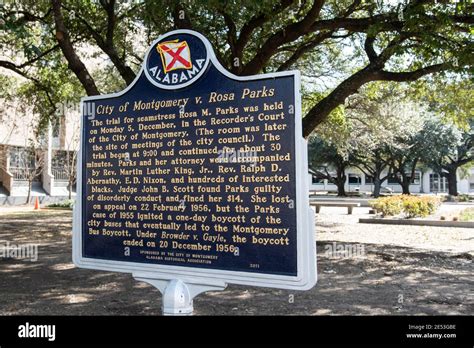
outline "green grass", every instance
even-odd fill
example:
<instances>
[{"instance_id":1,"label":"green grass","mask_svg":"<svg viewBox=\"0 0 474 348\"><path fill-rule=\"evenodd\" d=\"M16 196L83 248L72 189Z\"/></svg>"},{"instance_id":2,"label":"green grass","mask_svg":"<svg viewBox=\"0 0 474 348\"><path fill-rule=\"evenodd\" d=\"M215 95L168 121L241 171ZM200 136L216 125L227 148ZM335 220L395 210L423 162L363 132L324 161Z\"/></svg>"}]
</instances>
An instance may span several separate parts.
<instances>
[{"instance_id":1,"label":"green grass","mask_svg":"<svg viewBox=\"0 0 474 348\"><path fill-rule=\"evenodd\" d=\"M468 208L464 210L463 210L460 215L460 221L474 221L474 208Z\"/></svg>"},{"instance_id":2,"label":"green grass","mask_svg":"<svg viewBox=\"0 0 474 348\"><path fill-rule=\"evenodd\" d=\"M46 206L49 208L59 208L72 209L74 204L75 200L71 199L69 200L65 200L61 202L50 204Z\"/></svg>"},{"instance_id":3,"label":"green grass","mask_svg":"<svg viewBox=\"0 0 474 348\"><path fill-rule=\"evenodd\" d=\"M66 213L67 215L71 214L72 210L63 208L64 209L46 209L42 208L41 210L14 211L0 211L0 220L6 221L10 218L14 219L15 218L29 218L33 219L38 218L51 218L51 217L64 215Z\"/></svg>"}]
</instances>

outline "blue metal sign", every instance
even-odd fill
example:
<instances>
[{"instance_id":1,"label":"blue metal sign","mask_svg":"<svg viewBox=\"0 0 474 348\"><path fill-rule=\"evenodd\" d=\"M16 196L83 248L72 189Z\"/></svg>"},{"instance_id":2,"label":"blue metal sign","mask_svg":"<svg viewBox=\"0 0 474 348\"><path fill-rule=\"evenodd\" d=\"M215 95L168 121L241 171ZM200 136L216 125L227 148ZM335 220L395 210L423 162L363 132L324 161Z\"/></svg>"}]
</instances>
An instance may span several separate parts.
<instances>
[{"instance_id":1,"label":"blue metal sign","mask_svg":"<svg viewBox=\"0 0 474 348\"><path fill-rule=\"evenodd\" d=\"M75 213L74 262L81 267L130 272L147 271L165 279L184 279L191 277L222 280L235 283L301 289L312 287L316 281L314 236L312 216L308 204L306 149L301 134L298 72L290 72L243 77L233 76L217 62L207 39L194 31L182 30L169 33L155 41L147 52L142 69L133 83L125 90L116 94L84 98L79 173L80 202Z\"/></svg>"}]
</instances>

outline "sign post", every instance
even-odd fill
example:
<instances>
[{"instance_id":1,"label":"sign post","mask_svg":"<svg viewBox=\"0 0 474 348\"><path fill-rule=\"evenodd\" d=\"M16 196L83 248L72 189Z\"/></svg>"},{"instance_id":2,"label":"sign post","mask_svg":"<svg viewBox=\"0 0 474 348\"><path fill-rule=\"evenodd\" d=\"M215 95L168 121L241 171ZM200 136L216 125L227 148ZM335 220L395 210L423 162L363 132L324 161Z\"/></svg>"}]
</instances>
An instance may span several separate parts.
<instances>
[{"instance_id":1,"label":"sign post","mask_svg":"<svg viewBox=\"0 0 474 348\"><path fill-rule=\"evenodd\" d=\"M124 91L113 94L82 98L81 146L78 163L77 202L74 213L73 236L73 261L77 267L131 273L135 279L146 282L158 288L163 296L163 314L192 314L194 297L203 292L224 290L228 283L299 290L308 290L316 284L316 257L313 214L309 206L306 143L302 137L299 72L295 71L240 77L227 72L216 59L209 41L199 33L188 30L177 30L161 36L149 48L138 76Z\"/></svg>"}]
</instances>

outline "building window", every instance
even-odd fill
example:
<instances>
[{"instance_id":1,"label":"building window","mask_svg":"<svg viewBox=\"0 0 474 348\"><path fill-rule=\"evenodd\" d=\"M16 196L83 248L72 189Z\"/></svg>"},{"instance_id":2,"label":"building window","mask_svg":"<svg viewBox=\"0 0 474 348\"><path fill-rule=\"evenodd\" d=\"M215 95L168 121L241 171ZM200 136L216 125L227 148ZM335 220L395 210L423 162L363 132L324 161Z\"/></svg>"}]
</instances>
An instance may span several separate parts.
<instances>
[{"instance_id":1,"label":"building window","mask_svg":"<svg viewBox=\"0 0 474 348\"><path fill-rule=\"evenodd\" d=\"M469 178L469 189L470 191L474 191L474 174L471 174Z\"/></svg>"},{"instance_id":2,"label":"building window","mask_svg":"<svg viewBox=\"0 0 474 348\"><path fill-rule=\"evenodd\" d=\"M348 177L349 185L360 185L361 183L361 176L357 174L349 174Z\"/></svg>"},{"instance_id":3,"label":"building window","mask_svg":"<svg viewBox=\"0 0 474 348\"><path fill-rule=\"evenodd\" d=\"M9 171L13 176L14 180L19 181L39 181L41 175L42 167L42 159L40 153L36 152L29 148L17 147L10 147L10 164Z\"/></svg>"},{"instance_id":4,"label":"building window","mask_svg":"<svg viewBox=\"0 0 474 348\"><path fill-rule=\"evenodd\" d=\"M430 174L430 192L435 192L433 193L442 192L447 192L447 182L446 178L441 176L441 175L434 173L435 174Z\"/></svg>"},{"instance_id":5,"label":"building window","mask_svg":"<svg viewBox=\"0 0 474 348\"><path fill-rule=\"evenodd\" d=\"M416 185L420 185L421 181L421 172L416 171L414 174L414 176L411 180L410 184ZM394 185L395 184L399 184L399 183L396 178L400 178L400 175L398 174L395 175L391 175L387 180L388 184ZM409 175L409 173L405 173L408 175Z\"/></svg>"},{"instance_id":6,"label":"building window","mask_svg":"<svg viewBox=\"0 0 474 348\"><path fill-rule=\"evenodd\" d=\"M395 175L390 175L387 180L387 183L392 185L397 184L399 184L397 180Z\"/></svg>"},{"instance_id":7,"label":"building window","mask_svg":"<svg viewBox=\"0 0 474 348\"><path fill-rule=\"evenodd\" d=\"M421 174L420 172L416 172L415 171L414 176L411 181L411 184L419 185L421 182Z\"/></svg>"},{"instance_id":8,"label":"building window","mask_svg":"<svg viewBox=\"0 0 474 348\"><path fill-rule=\"evenodd\" d=\"M55 121L57 122L52 123L52 137L54 138L58 138L60 134L60 129L61 125L60 121Z\"/></svg>"},{"instance_id":9,"label":"building window","mask_svg":"<svg viewBox=\"0 0 474 348\"><path fill-rule=\"evenodd\" d=\"M312 178L312 184L324 184L324 179L320 178L317 177L313 175Z\"/></svg>"},{"instance_id":10,"label":"building window","mask_svg":"<svg viewBox=\"0 0 474 348\"><path fill-rule=\"evenodd\" d=\"M21 147L14 146L10 147L10 167L21 168L30 168L34 167L35 163L35 157L32 151L28 151L28 149Z\"/></svg>"},{"instance_id":11,"label":"building window","mask_svg":"<svg viewBox=\"0 0 474 348\"><path fill-rule=\"evenodd\" d=\"M368 184L372 184L374 183L374 179L373 176L367 175L365 175L365 183Z\"/></svg>"},{"instance_id":12,"label":"building window","mask_svg":"<svg viewBox=\"0 0 474 348\"><path fill-rule=\"evenodd\" d=\"M339 181L337 180L339 179L335 176L331 176L331 180L328 180L328 184L336 185L335 184L335 182Z\"/></svg>"}]
</instances>

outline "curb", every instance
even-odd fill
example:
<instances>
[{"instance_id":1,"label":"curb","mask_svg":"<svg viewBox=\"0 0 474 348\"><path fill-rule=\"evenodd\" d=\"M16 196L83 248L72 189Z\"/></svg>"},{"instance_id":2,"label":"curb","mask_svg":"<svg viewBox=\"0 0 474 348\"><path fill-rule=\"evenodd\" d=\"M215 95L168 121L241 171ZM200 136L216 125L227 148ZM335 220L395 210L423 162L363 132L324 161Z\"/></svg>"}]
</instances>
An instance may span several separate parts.
<instances>
[{"instance_id":1,"label":"curb","mask_svg":"<svg viewBox=\"0 0 474 348\"><path fill-rule=\"evenodd\" d=\"M407 225L426 226L449 227L474 228L474 222L464 221L452 221L430 220L419 220L397 219L384 219L364 218L359 219L359 223L379 224L398 225Z\"/></svg>"}]
</instances>

